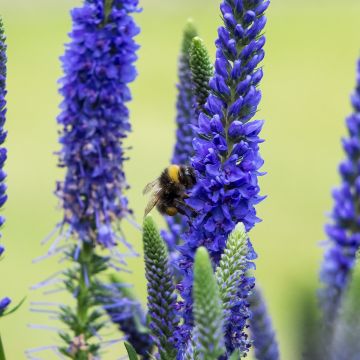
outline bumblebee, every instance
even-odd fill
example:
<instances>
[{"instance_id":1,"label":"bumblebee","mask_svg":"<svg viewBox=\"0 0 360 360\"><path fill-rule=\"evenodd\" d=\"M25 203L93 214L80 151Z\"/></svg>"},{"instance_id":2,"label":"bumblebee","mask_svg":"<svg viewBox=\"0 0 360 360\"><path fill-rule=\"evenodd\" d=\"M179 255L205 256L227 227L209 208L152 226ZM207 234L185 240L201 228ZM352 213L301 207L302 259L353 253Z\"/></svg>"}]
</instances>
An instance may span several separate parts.
<instances>
[{"instance_id":1,"label":"bumblebee","mask_svg":"<svg viewBox=\"0 0 360 360\"><path fill-rule=\"evenodd\" d=\"M196 178L194 169L190 166L178 165L169 165L161 174L159 178L148 184L144 189L143 194L151 193L151 197L145 210L145 216L156 206L159 212L165 215L174 216L179 213L183 215L188 215L189 210L193 214L197 212L183 200L188 198L187 190L190 190L196 183Z\"/></svg>"}]
</instances>

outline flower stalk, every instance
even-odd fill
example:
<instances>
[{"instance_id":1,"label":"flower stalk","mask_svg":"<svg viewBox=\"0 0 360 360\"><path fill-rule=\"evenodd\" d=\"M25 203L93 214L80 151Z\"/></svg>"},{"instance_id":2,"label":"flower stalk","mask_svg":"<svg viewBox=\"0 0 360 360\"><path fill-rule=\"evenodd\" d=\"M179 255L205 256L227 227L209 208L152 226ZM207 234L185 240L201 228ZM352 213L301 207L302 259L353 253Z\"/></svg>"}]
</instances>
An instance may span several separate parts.
<instances>
[{"instance_id":1,"label":"flower stalk","mask_svg":"<svg viewBox=\"0 0 360 360\"><path fill-rule=\"evenodd\" d=\"M261 293L257 288L255 288L250 296L250 303L251 317L249 322L250 324L250 328L255 354L257 360L279 360L280 356L278 346L275 335L275 332L273 328L271 319L268 313L265 302Z\"/></svg>"},{"instance_id":2,"label":"flower stalk","mask_svg":"<svg viewBox=\"0 0 360 360\"><path fill-rule=\"evenodd\" d=\"M259 66L264 57L265 38L262 33L266 23L265 11L269 5L269 1L260 0L249 2L241 1L223 0L220 7L224 23L218 30L217 49L214 75L210 81L210 92L204 107L204 111L199 114L197 135L193 142L194 148L194 156L192 164L197 174L197 183L188 202L199 214L192 221L192 225L184 238L184 244L181 248L181 255L177 263L183 274L184 279L180 285L184 302L182 308L185 320L179 334L187 343L193 322L191 289L194 255L198 246L206 246L216 267L226 246L227 238L239 222L243 223L247 231L251 230L260 219L256 216L255 206L264 199L260 194L258 179L263 161L259 152L259 145L262 141L259 134L263 125L263 121L253 119L261 99L261 94L258 87L263 75L262 70ZM247 315L242 313L239 307L232 308L233 330L227 336L227 350L230 355L235 349L244 352L248 351L248 342L243 342L241 325L245 322Z\"/></svg>"},{"instance_id":3,"label":"flower stalk","mask_svg":"<svg viewBox=\"0 0 360 360\"><path fill-rule=\"evenodd\" d=\"M323 285L319 292L319 299L323 312L323 318L330 333L332 332L344 294L347 290L356 261L356 254L360 247L360 227L359 223L360 209L359 203L360 191L360 174L359 170L360 152L360 143L359 139L360 133L360 60L357 67L357 81L356 88L352 96L353 113L347 118L346 123L348 131L348 137L343 140L343 147L346 157L339 166L339 170L342 182L340 186L333 191L334 205L331 215L331 223L325 227L325 231L329 240L328 240L320 273L320 277Z\"/></svg>"},{"instance_id":4,"label":"flower stalk","mask_svg":"<svg viewBox=\"0 0 360 360\"><path fill-rule=\"evenodd\" d=\"M132 99L128 84L136 78L137 73L134 65L138 48L134 38L140 32L131 14L138 11L138 0L86 0L82 6L72 11L73 29L70 35L71 40L62 59L64 76L61 80L60 92L63 97L58 123L61 127L60 138L59 166L65 169L65 179L57 183L56 193L64 209L62 222L57 226L63 231L49 248L48 257L64 251L71 267L60 274L61 280L53 276L38 287L60 282L65 285L66 290L75 298L75 307L60 306L59 319L67 326L67 330L59 333L65 345L58 348L63 355L76 360L99 359L103 343L99 332L108 324L100 293L102 289L101 276L111 269L122 270L126 264L125 257L134 252L123 236L119 223L124 219L130 219L132 215L125 192L128 188L123 167L126 157L123 145L124 140L131 129L127 104ZM70 245L58 243L65 238L71 238L75 241ZM119 244L128 249L126 256L115 247ZM100 249L108 249L107 256L100 255Z\"/></svg>"}]
</instances>

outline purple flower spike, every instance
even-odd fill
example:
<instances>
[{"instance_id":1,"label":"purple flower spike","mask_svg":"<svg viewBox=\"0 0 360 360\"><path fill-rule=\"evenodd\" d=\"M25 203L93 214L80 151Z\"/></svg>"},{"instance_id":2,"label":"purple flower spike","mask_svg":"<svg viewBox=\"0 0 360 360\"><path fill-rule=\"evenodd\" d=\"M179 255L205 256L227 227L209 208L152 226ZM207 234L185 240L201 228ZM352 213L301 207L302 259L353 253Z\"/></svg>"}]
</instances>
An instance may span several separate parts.
<instances>
[{"instance_id":1,"label":"purple flower spike","mask_svg":"<svg viewBox=\"0 0 360 360\"><path fill-rule=\"evenodd\" d=\"M320 275L323 285L319 292L319 298L324 314L324 320L331 326L337 315L342 298L349 283L350 277L356 261L356 254L360 246L360 210L359 206L360 188L360 143L359 139L360 133L360 62L359 60L357 72L357 84L355 92L352 96L353 114L348 117L346 121L349 134L347 138L343 139L343 147L347 158L340 164L339 169L342 181L341 185L333 191L334 205L331 216L332 222L324 228L329 239L325 253Z\"/></svg>"},{"instance_id":2,"label":"purple flower spike","mask_svg":"<svg viewBox=\"0 0 360 360\"><path fill-rule=\"evenodd\" d=\"M7 52L6 38L4 33L4 29L1 17L0 18L0 208L2 208L7 199L6 190L6 186L4 182L6 175L3 169L7 156L7 150L2 146L6 138L7 133L4 129L6 118L6 96L7 92L6 88L7 66L7 57L6 50ZM6 297L0 301L0 316L4 312L11 301L10 299ZM5 223L5 218L0 215L0 227ZM5 250L3 246L0 245L0 257Z\"/></svg>"},{"instance_id":3,"label":"purple flower spike","mask_svg":"<svg viewBox=\"0 0 360 360\"><path fill-rule=\"evenodd\" d=\"M270 316L268 314L267 308L261 292L255 287L250 297L250 303L251 317L249 322L250 324L250 330L252 337L255 354L257 360L279 360L279 351L275 333Z\"/></svg>"},{"instance_id":4,"label":"purple flower spike","mask_svg":"<svg viewBox=\"0 0 360 360\"><path fill-rule=\"evenodd\" d=\"M126 159L122 142L131 129L129 121L129 112L126 104L131 98L128 84L136 78L136 70L134 64L138 47L134 40L139 30L129 13L138 11L138 0L113 0L108 10L108 2L101 0L93 0L72 11L74 27L70 35L72 39L62 60L65 75L61 82L61 93L64 97L58 122L63 128L60 139L62 149L59 154L61 167L66 168L66 176L64 181L58 183L56 193L61 200L64 210L63 224L69 225L71 232L83 241L97 243L108 248L116 246L116 237L113 227L114 221L128 216L131 212L128 207L128 202L123 193L128 187L122 165Z\"/></svg>"},{"instance_id":5,"label":"purple flower spike","mask_svg":"<svg viewBox=\"0 0 360 360\"><path fill-rule=\"evenodd\" d=\"M6 87L7 65L7 57L6 52L7 48L6 43L6 38L4 34L3 22L0 17L0 207L4 207L3 206L7 199L6 190L6 186L4 183L5 177L6 179L6 174L3 169L7 156L7 151L5 147L1 147L6 139L7 133L4 129L4 125L6 120L6 115L7 111L6 106L6 96L7 92ZM0 227L4 222L4 218L0 216Z\"/></svg>"},{"instance_id":6,"label":"purple flower spike","mask_svg":"<svg viewBox=\"0 0 360 360\"><path fill-rule=\"evenodd\" d=\"M184 300L183 315L186 321L178 333L183 345L188 341L192 324L192 308L191 285L193 281L192 272L195 251L200 246L206 246L215 265L217 265L224 250L228 236L238 223L242 222L248 232L260 220L256 215L255 205L264 199L259 194L258 176L262 175L260 171L263 161L259 153L259 144L263 141L258 137L263 123L259 121L250 121L256 113L261 97L258 85L262 75L258 67L264 56L265 38L261 35L266 21L264 13L270 2L264 0L244 1L222 0L221 9L225 24L218 31L215 73L210 85L211 89L204 111L199 117L199 127L197 136L193 143L195 153L192 164L197 173L198 184L195 188L188 202L199 214L192 220L188 234L184 237L185 243L181 248L181 255L178 261L178 266L184 274L184 279L179 286ZM248 347L241 339L243 331L239 327L247 315L243 314L240 307L234 306L232 310L232 330L227 333L226 343L229 355L235 348L247 353Z\"/></svg>"}]
</instances>

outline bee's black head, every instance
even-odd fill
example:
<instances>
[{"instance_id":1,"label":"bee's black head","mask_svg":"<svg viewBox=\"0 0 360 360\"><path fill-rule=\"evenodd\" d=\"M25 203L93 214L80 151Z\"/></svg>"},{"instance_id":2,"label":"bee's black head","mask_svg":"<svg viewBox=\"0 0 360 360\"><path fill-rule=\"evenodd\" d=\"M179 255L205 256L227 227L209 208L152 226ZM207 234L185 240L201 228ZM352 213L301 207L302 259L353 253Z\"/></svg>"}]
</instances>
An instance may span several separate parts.
<instances>
[{"instance_id":1,"label":"bee's black head","mask_svg":"<svg viewBox=\"0 0 360 360\"><path fill-rule=\"evenodd\" d=\"M188 189L192 188L196 183L196 180L195 171L191 166L187 166L181 165L179 171L179 180L181 184L182 184Z\"/></svg>"}]
</instances>

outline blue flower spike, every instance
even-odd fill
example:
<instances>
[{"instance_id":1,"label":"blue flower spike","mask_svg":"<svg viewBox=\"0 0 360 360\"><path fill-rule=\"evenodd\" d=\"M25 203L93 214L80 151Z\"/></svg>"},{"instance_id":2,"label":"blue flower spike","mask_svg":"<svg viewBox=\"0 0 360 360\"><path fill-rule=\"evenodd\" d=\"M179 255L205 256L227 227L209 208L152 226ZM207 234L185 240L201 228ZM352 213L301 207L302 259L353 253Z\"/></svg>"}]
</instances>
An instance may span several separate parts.
<instances>
[{"instance_id":1,"label":"blue flower spike","mask_svg":"<svg viewBox=\"0 0 360 360\"><path fill-rule=\"evenodd\" d=\"M217 48L214 75L210 81L210 94L198 119L197 135L193 142L195 152L192 164L196 171L198 183L193 190L188 202L199 214L192 220L190 230L184 237L184 245L180 248L181 253L176 266L182 270L184 279L179 286L184 300L182 307L185 322L178 333L184 345L189 338L193 321L191 292L193 260L196 249L200 246L205 246L209 252L214 264L218 265L229 235L240 221L244 224L246 231L250 231L260 220L257 216L255 206L265 198L261 195L257 178L263 174L260 170L263 164L259 151L259 145L263 140L259 137L264 121L253 119L257 111L261 98L259 87L263 74L260 64L264 57L265 38L262 34L266 23L265 12L271 2L262 0L247 1L237 0L223 0L220 6L224 23L218 30ZM242 332L235 332L226 336L227 349L230 354L236 349L247 352L247 345L242 342ZM235 324L242 315L235 306L231 313Z\"/></svg>"}]
</instances>

